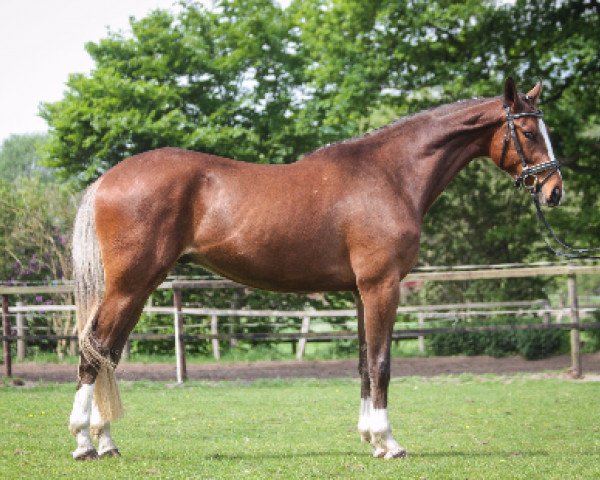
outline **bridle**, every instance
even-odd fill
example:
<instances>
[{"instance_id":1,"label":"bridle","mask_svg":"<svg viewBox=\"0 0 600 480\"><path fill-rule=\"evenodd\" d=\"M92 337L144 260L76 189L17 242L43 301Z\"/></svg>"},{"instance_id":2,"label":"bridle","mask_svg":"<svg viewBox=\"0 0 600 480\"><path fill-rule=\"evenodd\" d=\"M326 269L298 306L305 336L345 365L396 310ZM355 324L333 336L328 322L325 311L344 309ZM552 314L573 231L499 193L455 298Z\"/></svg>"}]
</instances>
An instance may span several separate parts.
<instances>
[{"instance_id":1,"label":"bridle","mask_svg":"<svg viewBox=\"0 0 600 480\"><path fill-rule=\"evenodd\" d=\"M552 156L551 160L535 165L529 165L524 154L521 143L516 132L514 120L523 117L530 117L543 118L542 110L537 110L532 112L512 113L508 105L503 105L506 113L507 130L504 137L501 158L499 164L500 168L503 168L510 143L512 139L523 169L520 174L515 177L515 188L525 188L529 191L531 200L535 207L538 219L546 228L557 243L568 252L556 249L551 244L545 235L544 239L547 245L555 255L575 259L600 259L600 256L593 256L588 252L600 251L600 248L582 249L571 247L560 240L546 219L539 202L538 195L545 183L556 173L560 173L560 166L557 160ZM545 171L549 173L540 181L537 176Z\"/></svg>"},{"instance_id":2,"label":"bridle","mask_svg":"<svg viewBox=\"0 0 600 480\"><path fill-rule=\"evenodd\" d=\"M525 187L530 193L535 194L539 193L544 184L559 170L560 166L557 160L553 158L550 160L537 165L529 165L524 154L521 143L516 132L514 121L516 118L529 117L543 118L543 113L539 110L531 112L511 113L509 106L504 105L506 115L507 129L503 141L502 153L499 165L501 169L504 165L505 159L511 139L513 142L523 168L521 172L515 179L515 187L520 188ZM549 172L540 183L537 175L543 172Z\"/></svg>"}]
</instances>

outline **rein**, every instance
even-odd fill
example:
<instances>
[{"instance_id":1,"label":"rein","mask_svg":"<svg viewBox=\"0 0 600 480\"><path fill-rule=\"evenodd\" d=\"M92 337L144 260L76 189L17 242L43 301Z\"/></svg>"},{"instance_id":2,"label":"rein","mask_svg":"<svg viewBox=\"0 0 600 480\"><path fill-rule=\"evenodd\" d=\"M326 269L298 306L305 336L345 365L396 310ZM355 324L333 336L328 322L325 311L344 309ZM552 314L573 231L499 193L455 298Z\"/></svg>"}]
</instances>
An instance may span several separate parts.
<instances>
[{"instance_id":1,"label":"rein","mask_svg":"<svg viewBox=\"0 0 600 480\"><path fill-rule=\"evenodd\" d=\"M535 206L538 220L544 225L554 240L559 244L562 249L567 250L567 252L554 248L549 241L547 236L543 237L547 245L554 254L565 258L580 259L600 259L600 255L590 255L589 252L595 252L600 251L600 248L588 248L586 249L574 248L566 244L560 240L546 219L541 208L539 201L536 194L532 194L531 197L532 202Z\"/></svg>"},{"instance_id":2,"label":"rein","mask_svg":"<svg viewBox=\"0 0 600 480\"><path fill-rule=\"evenodd\" d=\"M559 239L554 230L549 224L541 208L538 195L542 187L555 173L560 172L560 166L557 160L552 156L551 160L537 165L530 166L526 159L514 125L514 119L528 116L542 118L544 114L539 110L514 114L510 112L510 107L505 104L504 108L506 113L507 131L504 138L501 158L499 166L503 167L511 138L513 142L523 168L521 173L515 179L515 188L525 188L529 191L531 200L535 207L538 219L562 249L557 249L552 246L547 236L543 236L546 244L555 255L567 258L580 259L600 259L599 255L591 255L590 252L598 252L600 248L575 248L568 245ZM537 175L543 172L549 172L540 183Z\"/></svg>"}]
</instances>

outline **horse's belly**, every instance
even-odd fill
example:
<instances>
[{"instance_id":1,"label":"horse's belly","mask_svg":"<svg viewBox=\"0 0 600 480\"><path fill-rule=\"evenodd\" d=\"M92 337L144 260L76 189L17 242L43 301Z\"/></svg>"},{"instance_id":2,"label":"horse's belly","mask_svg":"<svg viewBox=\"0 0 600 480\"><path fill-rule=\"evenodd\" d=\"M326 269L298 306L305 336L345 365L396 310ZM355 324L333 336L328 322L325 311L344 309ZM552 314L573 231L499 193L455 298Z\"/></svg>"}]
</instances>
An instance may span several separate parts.
<instances>
[{"instance_id":1,"label":"horse's belly","mask_svg":"<svg viewBox=\"0 0 600 480\"><path fill-rule=\"evenodd\" d=\"M355 278L349 263L339 252L321 252L317 254L310 246L303 249L281 246L274 248L256 245L238 246L224 242L223 244L209 248L200 248L192 253L196 262L214 272L225 277L249 286L268 290L292 292L308 292L346 290L355 289Z\"/></svg>"}]
</instances>

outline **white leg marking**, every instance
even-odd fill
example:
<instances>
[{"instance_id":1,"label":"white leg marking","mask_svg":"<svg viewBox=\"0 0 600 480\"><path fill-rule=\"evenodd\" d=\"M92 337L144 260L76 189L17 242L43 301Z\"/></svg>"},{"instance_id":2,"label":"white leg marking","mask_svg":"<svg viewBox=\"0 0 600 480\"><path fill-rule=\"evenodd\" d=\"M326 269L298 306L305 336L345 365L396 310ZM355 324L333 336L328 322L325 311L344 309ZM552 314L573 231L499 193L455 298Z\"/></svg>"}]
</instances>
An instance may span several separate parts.
<instances>
[{"instance_id":1,"label":"white leg marking","mask_svg":"<svg viewBox=\"0 0 600 480\"><path fill-rule=\"evenodd\" d=\"M111 450L118 450L112 439L110 432L110 423L106 423L103 428L100 432L98 436L99 443L98 448L98 453L100 456Z\"/></svg>"},{"instance_id":2,"label":"white leg marking","mask_svg":"<svg viewBox=\"0 0 600 480\"><path fill-rule=\"evenodd\" d=\"M372 443L375 449L373 455L375 457L384 457L385 459L398 458L406 456L406 451L396 441L392 435L391 427L389 422L387 409L379 409L373 408L370 415L371 425Z\"/></svg>"},{"instance_id":3,"label":"white leg marking","mask_svg":"<svg viewBox=\"0 0 600 480\"><path fill-rule=\"evenodd\" d=\"M69 430L76 436L77 444L77 448L73 453L73 458L77 458L91 450L95 450L90 434L90 427L91 407L94 388L94 384L82 384L78 391L76 392L69 422Z\"/></svg>"},{"instance_id":4,"label":"white leg marking","mask_svg":"<svg viewBox=\"0 0 600 480\"><path fill-rule=\"evenodd\" d=\"M372 401L370 397L365 399L361 398L360 407L359 418L357 428L360 435L362 441L369 442L371 441L371 435L370 428L371 422L370 418L372 407Z\"/></svg>"},{"instance_id":5,"label":"white leg marking","mask_svg":"<svg viewBox=\"0 0 600 480\"><path fill-rule=\"evenodd\" d=\"M93 435L97 437L99 443L98 446L98 454L101 455L111 450L118 450L111 436L110 429L110 423L103 420L101 416L95 400L92 400L92 404L90 424L90 429Z\"/></svg>"}]
</instances>

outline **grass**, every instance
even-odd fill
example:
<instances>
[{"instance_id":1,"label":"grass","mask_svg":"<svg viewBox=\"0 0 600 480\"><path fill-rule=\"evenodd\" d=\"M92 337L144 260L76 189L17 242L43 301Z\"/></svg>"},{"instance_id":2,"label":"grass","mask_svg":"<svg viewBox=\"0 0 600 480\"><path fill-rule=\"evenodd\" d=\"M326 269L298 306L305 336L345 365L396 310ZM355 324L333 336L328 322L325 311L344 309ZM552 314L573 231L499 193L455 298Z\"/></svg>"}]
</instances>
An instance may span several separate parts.
<instances>
[{"instance_id":1,"label":"grass","mask_svg":"<svg viewBox=\"0 0 600 480\"><path fill-rule=\"evenodd\" d=\"M410 378L391 382L391 417L399 442L409 450L409 458L397 462L370 458L368 446L359 443L355 428L358 406L358 382L349 380L327 381L263 381L247 384L226 383L191 383L176 388L160 383L139 382L122 384L122 393L128 415L112 429L124 457L81 464L69 459L75 443L65 429L74 392L73 385L45 385L31 388L0 386L0 478L207 478L295 478L522 479L600 478L600 445L598 397L600 386L593 382L580 383L552 378L469 376L428 379Z\"/></svg>"}]
</instances>

